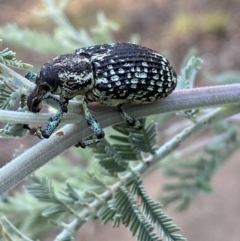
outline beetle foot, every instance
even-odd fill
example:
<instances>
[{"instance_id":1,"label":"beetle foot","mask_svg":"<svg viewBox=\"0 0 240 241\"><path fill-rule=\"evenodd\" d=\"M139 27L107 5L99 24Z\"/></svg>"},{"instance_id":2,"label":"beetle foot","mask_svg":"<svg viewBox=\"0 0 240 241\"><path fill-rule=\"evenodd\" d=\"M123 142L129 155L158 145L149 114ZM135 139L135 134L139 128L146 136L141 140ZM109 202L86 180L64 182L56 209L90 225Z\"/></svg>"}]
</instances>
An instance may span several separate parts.
<instances>
[{"instance_id":1,"label":"beetle foot","mask_svg":"<svg viewBox=\"0 0 240 241\"><path fill-rule=\"evenodd\" d=\"M30 128L30 126L26 124L22 127L29 130L30 135L33 135L39 137L40 139L44 139L44 137L42 135L42 127L40 126L41 127L36 127Z\"/></svg>"},{"instance_id":2,"label":"beetle foot","mask_svg":"<svg viewBox=\"0 0 240 241\"><path fill-rule=\"evenodd\" d=\"M92 145L96 144L100 142L100 139L93 139L89 140L86 140L78 142L75 146L75 147L79 147L84 148L90 145Z\"/></svg>"},{"instance_id":3,"label":"beetle foot","mask_svg":"<svg viewBox=\"0 0 240 241\"><path fill-rule=\"evenodd\" d=\"M140 121L136 119L135 119L127 114L123 109L122 106L118 106L117 109L121 115L124 120L126 124L125 126L120 124L121 125L117 125L117 126L121 126L134 129L137 130L138 130L142 129L142 125Z\"/></svg>"}]
</instances>

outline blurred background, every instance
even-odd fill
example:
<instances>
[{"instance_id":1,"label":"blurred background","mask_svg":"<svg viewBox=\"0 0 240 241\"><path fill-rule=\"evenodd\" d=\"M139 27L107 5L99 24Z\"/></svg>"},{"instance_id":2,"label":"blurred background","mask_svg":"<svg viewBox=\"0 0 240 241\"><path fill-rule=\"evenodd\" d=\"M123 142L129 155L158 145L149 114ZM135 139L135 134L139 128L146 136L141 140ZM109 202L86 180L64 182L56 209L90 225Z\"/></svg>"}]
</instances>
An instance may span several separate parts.
<instances>
[{"instance_id":1,"label":"blurred background","mask_svg":"<svg viewBox=\"0 0 240 241\"><path fill-rule=\"evenodd\" d=\"M120 24L113 33L114 38L120 42L128 42L132 34L134 39L138 39L139 43L167 55L177 73L179 73L182 61L187 52L193 47L198 50L198 56L203 59L204 63L196 82L196 86L210 85L206 80L207 76L218 75L225 71L240 71L240 0L214 0L210 1L202 0L197 1L183 0L174 1L160 0L137 1L127 0L112 1L108 0L70 0L66 11L69 19L77 29L84 28L88 29L96 25L96 15L100 12L104 12L108 19ZM181 227L183 236L192 241L209 240L239 240L240 232L240 200L240 192L239 177L240 165L239 158L240 152L236 152L214 177L213 182L214 193L208 196L199 195L194 204L187 210L183 212L177 212L171 206L164 211L174 218L174 222ZM42 9L42 1L34 0L0 0L0 27L12 22L22 28L26 27L41 32L51 33L54 27L54 23L45 18L40 18L32 13L32 9ZM118 241L135 240L125 228L114 228L103 226L99 221L86 224L79 232L79 240L90 240L95 239L99 241L114 240ZM4 41L2 48L8 47L17 53L17 58L38 67L42 65L56 55L22 48L4 39L4 35L0 36ZM19 148L21 144L31 146L39 140L31 137L17 140L0 140L0 147L1 165L11 160L15 148ZM150 195L154 198L159 198L159 190L165 179L156 171L144 179ZM50 236L44 240L52 240Z\"/></svg>"}]
</instances>

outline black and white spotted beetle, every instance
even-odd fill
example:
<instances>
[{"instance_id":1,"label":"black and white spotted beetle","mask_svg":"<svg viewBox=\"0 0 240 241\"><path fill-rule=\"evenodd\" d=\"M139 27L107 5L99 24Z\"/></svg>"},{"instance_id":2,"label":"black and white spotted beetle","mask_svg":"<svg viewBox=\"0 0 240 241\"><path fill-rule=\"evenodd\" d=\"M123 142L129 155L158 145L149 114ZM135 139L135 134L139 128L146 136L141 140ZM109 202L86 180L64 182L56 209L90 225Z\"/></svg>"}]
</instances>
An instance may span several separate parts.
<instances>
[{"instance_id":1,"label":"black and white spotted beetle","mask_svg":"<svg viewBox=\"0 0 240 241\"><path fill-rule=\"evenodd\" d=\"M104 105L116 107L129 127L136 129L140 129L141 125L139 121L132 118L121 107L127 103L139 104L150 103L166 97L175 89L177 82L177 76L167 59L155 51L139 45L128 43L112 43L77 49L73 54L61 55L43 65L38 75L30 72L25 77L35 79L36 83L36 87L27 99L27 105L30 111L35 112L39 112L41 108L41 103L43 99L52 98L57 101L61 108L54 116L49 119L47 126L44 130L39 129L39 138L49 138L61 121L64 112L67 112L68 101L78 95L83 95L83 108L87 123L94 133L93 139L79 142L80 146L83 147L99 142L104 136L104 132L99 124L91 114L87 106L88 102L98 102ZM45 95L49 92L60 96L60 101L49 95Z\"/></svg>"}]
</instances>

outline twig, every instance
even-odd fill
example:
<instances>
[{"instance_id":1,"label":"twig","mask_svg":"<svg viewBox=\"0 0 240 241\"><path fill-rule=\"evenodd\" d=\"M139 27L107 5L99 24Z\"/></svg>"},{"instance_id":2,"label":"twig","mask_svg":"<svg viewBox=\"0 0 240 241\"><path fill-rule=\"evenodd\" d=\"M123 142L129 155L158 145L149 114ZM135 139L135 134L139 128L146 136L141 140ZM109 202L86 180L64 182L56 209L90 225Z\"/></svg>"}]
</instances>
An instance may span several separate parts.
<instances>
[{"instance_id":1,"label":"twig","mask_svg":"<svg viewBox=\"0 0 240 241\"><path fill-rule=\"evenodd\" d=\"M16 185L34 171L68 148L76 144L81 140L84 139L91 134L91 130L88 128L84 119L82 119L79 124L74 124L66 125L48 139L43 140L16 158L0 169L0 194L2 194ZM132 105L125 108L130 115L137 118L154 114L168 112L173 112L192 108L196 108L220 105L221 104L229 104L240 103L240 85L232 85L211 87L182 91L177 91L168 98L156 103L147 105L144 106L144 112L142 105ZM102 127L112 126L122 121L120 115L112 108L102 107L98 105L93 105L92 109L96 118L100 123ZM234 114L239 111L235 106L234 108ZM225 108L232 110L230 106ZM22 113L27 115L27 113ZM233 114L230 113L229 116Z\"/></svg>"}]
</instances>

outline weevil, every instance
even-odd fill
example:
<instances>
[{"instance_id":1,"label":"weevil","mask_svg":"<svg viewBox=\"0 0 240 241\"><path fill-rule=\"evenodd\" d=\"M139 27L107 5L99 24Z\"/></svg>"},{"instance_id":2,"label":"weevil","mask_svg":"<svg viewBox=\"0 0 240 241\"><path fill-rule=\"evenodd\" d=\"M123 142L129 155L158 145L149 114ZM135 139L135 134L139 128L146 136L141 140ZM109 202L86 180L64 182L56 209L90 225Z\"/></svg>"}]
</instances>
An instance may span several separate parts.
<instances>
[{"instance_id":1,"label":"weevil","mask_svg":"<svg viewBox=\"0 0 240 241\"><path fill-rule=\"evenodd\" d=\"M123 109L123 105L128 103L137 104L144 104L154 102L169 95L175 89L177 82L177 76L175 72L167 59L157 52L146 47L129 43L112 43L76 49L73 54L67 54L58 56L52 60L44 64L37 76L31 72L26 75L31 78L35 77L36 82L36 86L27 99L27 105L30 111L35 113L41 111L41 103L43 99L52 98L58 102L60 109L54 116L49 119L47 126L44 130L40 129L39 138L49 138L61 121L64 112L67 112L68 101L79 95L83 96L83 109L88 126L92 129L94 134L92 139L79 142L79 146L83 147L99 142L105 135L101 127L88 108L88 102L98 102L101 104L117 108L127 126L136 129L141 129L141 123L127 114ZM49 93L60 96L60 100L53 98L46 94Z\"/></svg>"}]
</instances>

